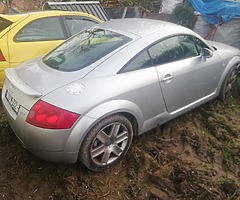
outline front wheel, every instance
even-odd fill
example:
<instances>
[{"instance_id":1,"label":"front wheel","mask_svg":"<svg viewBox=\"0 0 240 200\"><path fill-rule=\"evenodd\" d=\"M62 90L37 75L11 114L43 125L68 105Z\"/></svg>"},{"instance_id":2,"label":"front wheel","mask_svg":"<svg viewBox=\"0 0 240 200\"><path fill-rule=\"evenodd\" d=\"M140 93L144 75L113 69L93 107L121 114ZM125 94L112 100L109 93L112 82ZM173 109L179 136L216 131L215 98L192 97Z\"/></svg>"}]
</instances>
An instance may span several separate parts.
<instances>
[{"instance_id":1,"label":"front wheel","mask_svg":"<svg viewBox=\"0 0 240 200\"><path fill-rule=\"evenodd\" d=\"M115 164L117 162L125 155L131 144L133 136L133 130L132 125L128 119L121 115L118 114L107 117L95 125L86 136L83 142L79 152L79 158L82 163L89 169L93 171L103 171Z\"/></svg>"},{"instance_id":2,"label":"front wheel","mask_svg":"<svg viewBox=\"0 0 240 200\"><path fill-rule=\"evenodd\" d=\"M236 84L238 76L238 69L236 66L232 68L228 73L222 85L222 87L220 93L220 97L222 100L226 100L228 98L232 95L232 92Z\"/></svg>"}]
</instances>

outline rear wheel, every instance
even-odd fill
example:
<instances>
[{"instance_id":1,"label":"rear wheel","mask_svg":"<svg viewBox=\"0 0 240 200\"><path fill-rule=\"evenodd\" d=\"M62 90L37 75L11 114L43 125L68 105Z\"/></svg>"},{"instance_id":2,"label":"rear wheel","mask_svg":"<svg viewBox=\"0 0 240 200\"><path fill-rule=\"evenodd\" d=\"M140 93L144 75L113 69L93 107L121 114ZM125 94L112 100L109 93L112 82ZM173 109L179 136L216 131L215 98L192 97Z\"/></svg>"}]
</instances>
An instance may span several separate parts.
<instances>
[{"instance_id":1,"label":"rear wheel","mask_svg":"<svg viewBox=\"0 0 240 200\"><path fill-rule=\"evenodd\" d=\"M232 95L232 92L234 88L236 85L237 80L238 76L238 69L236 66L232 68L227 75L222 85L222 87L220 93L220 97L222 100L226 100L228 98Z\"/></svg>"},{"instance_id":2,"label":"rear wheel","mask_svg":"<svg viewBox=\"0 0 240 200\"><path fill-rule=\"evenodd\" d=\"M131 124L129 120L125 117L121 115L118 114L107 117L94 126L90 132L86 136L84 140L80 149L79 156L80 161L89 169L93 171L103 171L115 164L117 162L125 155L131 144L133 136L133 129Z\"/></svg>"}]
</instances>

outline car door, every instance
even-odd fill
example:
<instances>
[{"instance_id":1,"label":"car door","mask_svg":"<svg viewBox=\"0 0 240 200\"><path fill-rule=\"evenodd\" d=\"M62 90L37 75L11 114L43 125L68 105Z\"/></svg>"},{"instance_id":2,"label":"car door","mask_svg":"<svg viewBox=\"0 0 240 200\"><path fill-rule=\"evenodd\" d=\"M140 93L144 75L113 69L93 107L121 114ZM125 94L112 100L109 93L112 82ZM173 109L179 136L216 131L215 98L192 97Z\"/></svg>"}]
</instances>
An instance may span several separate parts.
<instances>
[{"instance_id":1,"label":"car door","mask_svg":"<svg viewBox=\"0 0 240 200\"><path fill-rule=\"evenodd\" d=\"M45 18L40 18L32 20L26 23L24 21L20 24L12 29L9 33L8 38L8 43L10 55L10 63L11 67L12 67L22 62L35 57L45 54L64 41L67 37L62 27L62 24L59 17L43 17Z\"/></svg>"},{"instance_id":2,"label":"car door","mask_svg":"<svg viewBox=\"0 0 240 200\"><path fill-rule=\"evenodd\" d=\"M159 78L159 83L161 87L167 109L169 113L174 114L187 108L215 94L219 79L220 73L220 57L214 53L212 57L205 59L200 55L201 48L209 48L206 44L197 38L187 35L179 35L162 40L150 48L149 51L157 71Z\"/></svg>"}]
</instances>

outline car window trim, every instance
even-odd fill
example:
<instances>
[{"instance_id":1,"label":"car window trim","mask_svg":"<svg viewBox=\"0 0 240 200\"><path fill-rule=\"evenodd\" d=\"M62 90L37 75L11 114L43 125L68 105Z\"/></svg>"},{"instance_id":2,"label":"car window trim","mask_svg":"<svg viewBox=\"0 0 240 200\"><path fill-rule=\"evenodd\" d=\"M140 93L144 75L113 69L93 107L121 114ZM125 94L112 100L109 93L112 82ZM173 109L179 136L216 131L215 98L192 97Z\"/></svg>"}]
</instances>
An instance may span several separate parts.
<instances>
[{"instance_id":1,"label":"car window trim","mask_svg":"<svg viewBox=\"0 0 240 200\"><path fill-rule=\"evenodd\" d=\"M181 34L175 34L168 36L162 38L156 41L147 47L148 49L160 42L167 39L178 36L190 36L192 41L193 41L193 42L196 47L196 43L193 38L194 37L195 37L203 42L208 48L212 50L212 49L205 41L200 38L195 36L195 35L183 33ZM189 58L182 59L175 61L165 63L158 65L154 65L155 68L156 67L162 65L171 63L187 59L191 59L199 57L202 57L199 55L194 56ZM150 52L149 54L151 58L152 59ZM198 51L197 47L196 48ZM154 64L154 63L152 60L153 63Z\"/></svg>"},{"instance_id":2,"label":"car window trim","mask_svg":"<svg viewBox=\"0 0 240 200\"><path fill-rule=\"evenodd\" d=\"M160 39L149 45L143 49L139 52L124 65L117 73L117 74L121 74L130 72L139 70L143 70L141 68L139 69L134 70L130 71L124 72L124 70L128 64L140 54L146 50L150 58L152 64L153 65L149 67L156 67L161 65L154 65L154 63L151 55L149 51L149 47L150 48L160 42L172 37L181 36L189 36L194 44L197 50L198 51L198 48L197 48L195 40L192 38L195 37L203 42L208 48L212 50L212 49L205 41L200 38L190 34L186 34L182 33L184 34L172 34L174 35L164 37ZM187 59L191 59L199 57L201 57L200 55L200 52L198 52L199 54L199 55L194 56L189 58L182 59L174 61L161 64L162 65L163 65L175 62L181 61ZM145 67L144 69L146 69Z\"/></svg>"}]
</instances>

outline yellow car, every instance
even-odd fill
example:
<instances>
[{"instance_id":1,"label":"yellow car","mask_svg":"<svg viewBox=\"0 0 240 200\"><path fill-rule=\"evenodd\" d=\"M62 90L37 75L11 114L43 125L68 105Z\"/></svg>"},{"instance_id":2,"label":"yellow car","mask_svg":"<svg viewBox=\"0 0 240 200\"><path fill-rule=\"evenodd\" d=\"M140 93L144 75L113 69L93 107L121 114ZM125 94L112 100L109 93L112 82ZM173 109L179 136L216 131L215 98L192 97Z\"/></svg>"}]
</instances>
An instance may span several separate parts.
<instances>
[{"instance_id":1,"label":"yellow car","mask_svg":"<svg viewBox=\"0 0 240 200\"><path fill-rule=\"evenodd\" d=\"M39 11L41 12L36 12L21 14L10 15L6 15L0 14L0 89L3 83L4 77L4 68L14 67L20 63L32 58L43 55L61 43L69 37L80 31L93 25L102 22L100 19L89 14L81 12L67 11Z\"/></svg>"}]
</instances>

